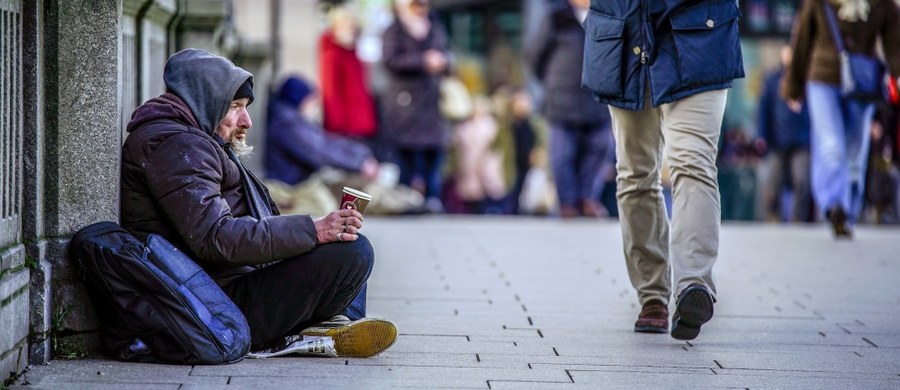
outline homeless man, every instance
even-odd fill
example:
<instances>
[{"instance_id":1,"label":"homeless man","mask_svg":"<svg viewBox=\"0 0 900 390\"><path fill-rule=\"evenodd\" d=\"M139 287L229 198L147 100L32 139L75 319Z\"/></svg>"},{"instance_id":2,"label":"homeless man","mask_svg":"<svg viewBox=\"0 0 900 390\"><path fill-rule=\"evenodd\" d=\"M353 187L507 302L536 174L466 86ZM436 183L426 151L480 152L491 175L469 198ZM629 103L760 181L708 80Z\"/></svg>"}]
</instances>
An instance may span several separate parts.
<instances>
[{"instance_id":1,"label":"homeless man","mask_svg":"<svg viewBox=\"0 0 900 390\"><path fill-rule=\"evenodd\" d=\"M334 339L337 355L352 357L367 357L381 352L393 344L397 334L395 326L387 320L365 318L366 282L373 267L374 253L369 241L360 233L364 217L354 209L339 210L315 220L305 215L280 215L262 183L240 163L239 157L251 151L244 138L252 125L247 109L253 100L253 76L226 59L198 49L185 49L171 56L164 69L165 93L144 103L133 112L122 154L121 203L121 222L124 227L142 240L152 233L161 235L195 259L244 313L250 327L252 350L272 347L291 335L328 335Z\"/></svg>"}]
</instances>

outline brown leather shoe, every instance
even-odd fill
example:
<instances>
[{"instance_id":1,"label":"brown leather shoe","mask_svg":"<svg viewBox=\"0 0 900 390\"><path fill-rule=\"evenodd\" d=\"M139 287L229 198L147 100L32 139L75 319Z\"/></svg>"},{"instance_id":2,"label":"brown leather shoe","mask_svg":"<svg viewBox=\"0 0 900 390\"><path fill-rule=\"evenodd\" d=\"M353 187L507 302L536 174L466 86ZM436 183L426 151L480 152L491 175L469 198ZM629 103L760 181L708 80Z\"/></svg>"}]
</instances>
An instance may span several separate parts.
<instances>
[{"instance_id":1,"label":"brown leather shoe","mask_svg":"<svg viewBox=\"0 0 900 390\"><path fill-rule=\"evenodd\" d=\"M669 329L669 315L667 306L660 301L653 299L644 304L638 319L635 324L634 332L649 333L668 333Z\"/></svg>"}]
</instances>

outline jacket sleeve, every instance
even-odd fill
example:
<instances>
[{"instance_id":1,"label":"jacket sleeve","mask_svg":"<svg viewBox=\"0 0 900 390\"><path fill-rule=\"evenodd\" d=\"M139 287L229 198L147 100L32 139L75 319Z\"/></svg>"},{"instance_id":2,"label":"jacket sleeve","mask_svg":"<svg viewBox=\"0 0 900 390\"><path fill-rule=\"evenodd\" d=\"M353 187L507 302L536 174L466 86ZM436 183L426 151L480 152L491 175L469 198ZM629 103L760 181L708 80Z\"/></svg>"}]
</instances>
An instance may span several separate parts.
<instances>
[{"instance_id":1,"label":"jacket sleeve","mask_svg":"<svg viewBox=\"0 0 900 390\"><path fill-rule=\"evenodd\" d=\"M815 28L815 14L817 1L804 1L800 12L798 16L795 20L792 36L792 50L793 54L790 66L786 68L781 84L781 94L785 99L798 100L805 98L805 94L804 90L807 79L807 70L811 61L813 45L815 38L814 34Z\"/></svg>"},{"instance_id":2,"label":"jacket sleeve","mask_svg":"<svg viewBox=\"0 0 900 390\"><path fill-rule=\"evenodd\" d=\"M311 171L317 170L324 164L322 158L323 148L325 147L323 135L321 129L308 128L315 125L304 122L299 119L291 123L284 123L280 133L279 141L279 147L284 149L291 160L298 164L305 166Z\"/></svg>"},{"instance_id":3,"label":"jacket sleeve","mask_svg":"<svg viewBox=\"0 0 900 390\"><path fill-rule=\"evenodd\" d=\"M297 215L275 216L260 220L250 217L234 217L229 205L220 193L224 172L223 161L215 143L191 134L186 133L172 136L164 141L148 156L145 170L149 192L158 203L166 218L189 247L190 251L204 261L248 265L259 264L298 255L312 250L317 242L315 226L309 216Z\"/></svg>"},{"instance_id":4,"label":"jacket sleeve","mask_svg":"<svg viewBox=\"0 0 900 390\"><path fill-rule=\"evenodd\" d=\"M323 164L351 171L359 172L365 160L372 157L372 153L370 149L364 145L350 139L335 135L325 134L325 143L327 152L322 153L322 160Z\"/></svg>"}]
</instances>

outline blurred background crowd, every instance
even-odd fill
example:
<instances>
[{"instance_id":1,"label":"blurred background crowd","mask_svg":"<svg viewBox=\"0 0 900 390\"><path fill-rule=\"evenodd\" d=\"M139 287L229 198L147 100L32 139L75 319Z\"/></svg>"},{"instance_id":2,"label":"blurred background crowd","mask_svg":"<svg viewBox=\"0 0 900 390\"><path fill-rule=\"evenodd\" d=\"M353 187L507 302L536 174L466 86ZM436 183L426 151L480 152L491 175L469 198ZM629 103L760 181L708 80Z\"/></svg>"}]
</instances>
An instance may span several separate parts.
<instances>
[{"instance_id":1,"label":"blurred background crowd","mask_svg":"<svg viewBox=\"0 0 900 390\"><path fill-rule=\"evenodd\" d=\"M233 26L243 34L271 43L272 59L257 76L257 98L250 140L257 148L246 164L266 177L277 202L288 212L323 214L334 207L340 186L349 185L371 193L375 199L367 212L382 214L448 213L616 218L615 161L608 109L579 87L584 36L580 23L587 11L588 0L353 0L255 1L233 0ZM789 41L801 0L741 0L742 47L747 75L729 93L718 158L723 219L780 222L813 222L823 220L810 194L809 119L805 106L798 113L788 108L777 88L783 69L791 60ZM878 102L872 127L862 223L898 224L898 107L895 99Z\"/></svg>"}]
</instances>

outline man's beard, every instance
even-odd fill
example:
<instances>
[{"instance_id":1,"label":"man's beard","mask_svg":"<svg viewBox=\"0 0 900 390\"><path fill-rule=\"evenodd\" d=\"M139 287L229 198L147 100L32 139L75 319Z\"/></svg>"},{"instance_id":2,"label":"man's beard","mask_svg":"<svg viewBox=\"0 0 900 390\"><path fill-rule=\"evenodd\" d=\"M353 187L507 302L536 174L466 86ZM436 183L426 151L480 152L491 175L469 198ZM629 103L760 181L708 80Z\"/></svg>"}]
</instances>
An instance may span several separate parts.
<instances>
[{"instance_id":1,"label":"man's beard","mask_svg":"<svg viewBox=\"0 0 900 390\"><path fill-rule=\"evenodd\" d=\"M230 146L233 151L237 157L242 157L249 156L253 152L254 146L250 145L246 142L245 138L240 139L236 138L232 138L230 141Z\"/></svg>"},{"instance_id":2,"label":"man's beard","mask_svg":"<svg viewBox=\"0 0 900 390\"><path fill-rule=\"evenodd\" d=\"M253 151L254 147L246 142L246 137L247 129L237 128L233 129L226 137L223 137L221 128L217 130L220 137L222 137L227 143L228 141L230 147L237 157L242 157L250 155ZM242 135L242 137L238 137L238 135Z\"/></svg>"}]
</instances>

